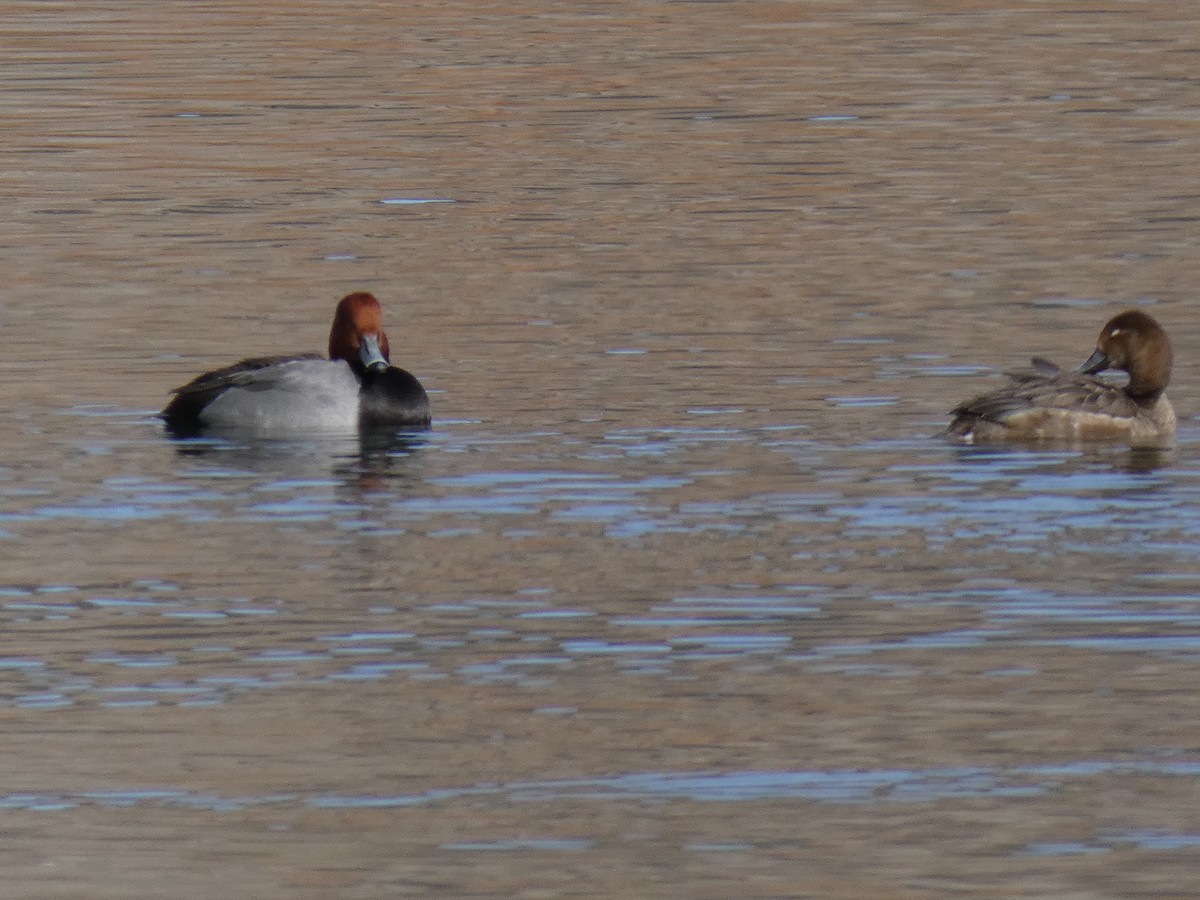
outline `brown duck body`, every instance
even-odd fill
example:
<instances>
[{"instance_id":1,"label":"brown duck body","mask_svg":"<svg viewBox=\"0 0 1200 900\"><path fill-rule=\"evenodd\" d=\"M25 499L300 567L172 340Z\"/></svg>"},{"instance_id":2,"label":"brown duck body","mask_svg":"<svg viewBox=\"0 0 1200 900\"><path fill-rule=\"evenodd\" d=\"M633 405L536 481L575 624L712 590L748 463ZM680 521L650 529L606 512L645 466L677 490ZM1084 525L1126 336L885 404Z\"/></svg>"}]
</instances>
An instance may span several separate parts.
<instances>
[{"instance_id":1,"label":"brown duck body","mask_svg":"<svg viewBox=\"0 0 1200 900\"><path fill-rule=\"evenodd\" d=\"M1154 319L1139 311L1129 311L1111 319L1102 330L1095 353L1075 372L1065 372L1046 360L1034 359L1031 370L1009 373L1010 384L957 405L947 435L966 443L1029 442L1119 442L1134 447L1170 447L1176 427L1176 416L1164 393L1170 374L1173 353L1165 333ZM1129 383L1121 386L1092 376L1108 368L1127 371Z\"/></svg>"}]
</instances>

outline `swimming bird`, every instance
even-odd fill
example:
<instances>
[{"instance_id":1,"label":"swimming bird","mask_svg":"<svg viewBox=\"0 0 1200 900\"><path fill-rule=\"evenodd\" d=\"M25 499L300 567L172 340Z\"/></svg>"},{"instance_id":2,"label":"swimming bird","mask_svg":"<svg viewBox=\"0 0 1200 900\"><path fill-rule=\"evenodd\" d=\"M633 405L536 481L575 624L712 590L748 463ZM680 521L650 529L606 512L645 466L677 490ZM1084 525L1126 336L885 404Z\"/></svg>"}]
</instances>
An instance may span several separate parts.
<instances>
[{"instance_id":1,"label":"swimming bird","mask_svg":"<svg viewBox=\"0 0 1200 900\"><path fill-rule=\"evenodd\" d=\"M1177 418L1164 392L1169 382L1173 360L1171 343L1159 323L1145 312L1130 310L1113 317L1102 327L1095 351L1073 374L1043 359L1033 358L1031 370L1009 373L1010 384L955 406L947 435L964 443L1027 442L1120 442L1134 447L1163 448L1172 445ZM1108 369L1124 371L1130 376L1124 385L1093 377Z\"/></svg>"},{"instance_id":2,"label":"swimming bird","mask_svg":"<svg viewBox=\"0 0 1200 900\"><path fill-rule=\"evenodd\" d=\"M173 391L175 396L159 415L175 436L192 436L208 430L234 431L263 436L293 436L311 433L380 428L425 428L430 424L430 405L424 388L411 373L391 365L388 338L382 327L382 308L371 293L357 292L345 296L337 305L328 343L328 360L314 354L251 358L202 375Z\"/></svg>"}]
</instances>

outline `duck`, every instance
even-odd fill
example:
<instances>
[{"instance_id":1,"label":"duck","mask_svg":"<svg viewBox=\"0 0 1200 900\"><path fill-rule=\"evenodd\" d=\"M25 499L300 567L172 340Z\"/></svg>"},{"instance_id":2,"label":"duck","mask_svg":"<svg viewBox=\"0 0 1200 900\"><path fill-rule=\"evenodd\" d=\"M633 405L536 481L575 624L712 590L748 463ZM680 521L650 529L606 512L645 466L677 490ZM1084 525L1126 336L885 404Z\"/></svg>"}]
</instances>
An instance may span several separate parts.
<instances>
[{"instance_id":1,"label":"duck","mask_svg":"<svg viewBox=\"0 0 1200 900\"><path fill-rule=\"evenodd\" d=\"M337 305L329 337L327 359L315 354L256 357L202 374L173 391L174 396L159 415L172 435L189 438L211 430L240 432L261 436L283 436L358 429L427 428L432 420L427 392L412 373L391 365L389 342L382 325L383 314L379 301L370 292L358 291L343 297Z\"/></svg>"},{"instance_id":2,"label":"duck","mask_svg":"<svg viewBox=\"0 0 1200 900\"><path fill-rule=\"evenodd\" d=\"M1174 354L1166 332L1154 318L1139 310L1128 310L1113 317L1101 329L1094 353L1073 372L1066 372L1045 359L1035 357L1029 370L1008 373L1010 384L966 401L954 408L946 435L964 444L1017 442L1122 443L1134 448L1170 448L1176 429L1176 415L1165 393L1171 374ZM1124 371L1129 377L1123 385L1095 377L1106 370Z\"/></svg>"}]
</instances>

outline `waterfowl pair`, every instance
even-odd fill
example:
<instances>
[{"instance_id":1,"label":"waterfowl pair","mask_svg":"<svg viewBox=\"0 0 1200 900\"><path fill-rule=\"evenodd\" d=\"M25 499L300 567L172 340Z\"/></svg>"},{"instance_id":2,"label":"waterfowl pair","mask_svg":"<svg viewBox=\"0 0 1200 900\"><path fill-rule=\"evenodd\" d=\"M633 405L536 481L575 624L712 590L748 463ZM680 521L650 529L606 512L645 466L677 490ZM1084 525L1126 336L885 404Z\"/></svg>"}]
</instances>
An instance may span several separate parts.
<instances>
[{"instance_id":1,"label":"waterfowl pair","mask_svg":"<svg viewBox=\"0 0 1200 900\"><path fill-rule=\"evenodd\" d=\"M197 434L207 429L238 431L264 436L391 427L428 427L431 411L425 389L411 373L391 365L388 340L382 326L382 310L375 296L363 291L346 295L337 305L329 339L327 360L316 355L276 356L249 359L202 375L174 391L175 396L160 415L176 435Z\"/></svg>"},{"instance_id":2,"label":"waterfowl pair","mask_svg":"<svg viewBox=\"0 0 1200 900\"><path fill-rule=\"evenodd\" d=\"M343 298L337 306L329 340L329 360L313 355L252 358L202 375L174 391L175 396L160 415L175 434L196 434L207 428L238 430L263 435L383 427L428 427L431 411L425 389L411 373L391 365L379 301L367 292L355 292ZM1095 352L1075 373L1066 373L1045 359L1035 358L1030 371L1010 373L1011 384L956 406L947 434L965 443L1017 441L1122 441L1136 447L1169 447L1176 427L1175 414L1164 393L1170 378L1173 357L1168 335L1152 317L1140 311L1127 311L1113 318L1102 328ZM1106 369L1124 370L1130 377L1124 386L1093 377Z\"/></svg>"},{"instance_id":3,"label":"waterfowl pair","mask_svg":"<svg viewBox=\"0 0 1200 900\"><path fill-rule=\"evenodd\" d=\"M962 403L953 410L948 435L965 443L1024 442L1122 442L1138 448L1163 448L1172 445L1177 417L1164 393L1170 379L1173 357L1170 342L1164 330L1152 317L1140 311L1127 311L1112 318L1101 330L1095 352L1073 373L1065 372L1044 359L1034 358L1032 370L1010 373L1011 384ZM1121 386L1093 376L1107 369L1125 371L1130 378Z\"/></svg>"}]
</instances>

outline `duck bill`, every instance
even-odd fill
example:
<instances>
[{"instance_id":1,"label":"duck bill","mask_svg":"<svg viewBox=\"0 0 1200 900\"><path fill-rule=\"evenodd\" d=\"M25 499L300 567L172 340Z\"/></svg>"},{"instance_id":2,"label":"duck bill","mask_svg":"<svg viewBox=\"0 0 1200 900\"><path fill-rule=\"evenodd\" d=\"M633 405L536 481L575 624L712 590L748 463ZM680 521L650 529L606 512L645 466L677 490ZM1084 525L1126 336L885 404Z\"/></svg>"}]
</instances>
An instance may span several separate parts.
<instances>
[{"instance_id":1,"label":"duck bill","mask_svg":"<svg viewBox=\"0 0 1200 900\"><path fill-rule=\"evenodd\" d=\"M359 357L364 368L369 371L381 372L389 368L389 363L381 350L378 335L362 335L360 339Z\"/></svg>"},{"instance_id":2,"label":"duck bill","mask_svg":"<svg viewBox=\"0 0 1200 900\"><path fill-rule=\"evenodd\" d=\"M1089 358L1076 370L1077 374L1084 374L1093 375L1103 371L1109 368L1111 364L1110 359L1101 349L1097 348Z\"/></svg>"}]
</instances>

